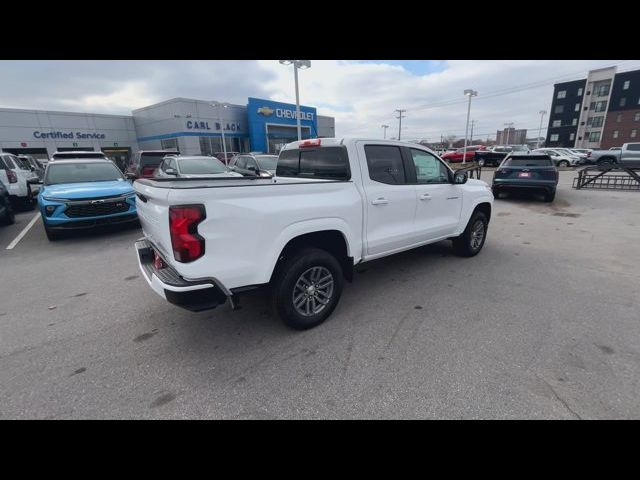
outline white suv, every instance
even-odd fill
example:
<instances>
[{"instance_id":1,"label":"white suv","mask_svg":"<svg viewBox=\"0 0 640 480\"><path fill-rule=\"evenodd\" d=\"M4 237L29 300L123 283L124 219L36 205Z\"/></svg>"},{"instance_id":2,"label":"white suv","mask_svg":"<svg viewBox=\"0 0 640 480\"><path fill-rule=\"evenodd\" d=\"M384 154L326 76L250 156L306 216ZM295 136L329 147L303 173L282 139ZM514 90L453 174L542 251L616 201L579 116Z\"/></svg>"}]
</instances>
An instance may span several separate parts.
<instances>
[{"instance_id":1,"label":"white suv","mask_svg":"<svg viewBox=\"0 0 640 480\"><path fill-rule=\"evenodd\" d=\"M26 168L20 160L14 155L7 153L0 153L0 179L6 186L12 203L16 204L21 204L30 209L34 209L34 200L38 189L37 185L29 185L28 180L38 180L37 174Z\"/></svg>"}]
</instances>

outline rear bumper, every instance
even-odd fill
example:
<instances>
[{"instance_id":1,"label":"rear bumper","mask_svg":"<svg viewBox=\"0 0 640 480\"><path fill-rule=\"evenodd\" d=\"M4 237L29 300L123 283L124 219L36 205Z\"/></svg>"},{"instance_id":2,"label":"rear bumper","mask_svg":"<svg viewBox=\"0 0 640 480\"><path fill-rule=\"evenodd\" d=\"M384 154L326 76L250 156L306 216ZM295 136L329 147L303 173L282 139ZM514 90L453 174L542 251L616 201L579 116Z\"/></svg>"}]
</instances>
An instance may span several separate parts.
<instances>
[{"instance_id":1,"label":"rear bumper","mask_svg":"<svg viewBox=\"0 0 640 480\"><path fill-rule=\"evenodd\" d=\"M153 265L153 255L154 251L161 255L145 237L136 241L135 246L140 270L150 287L160 296L170 303L194 312L212 309L223 304L229 299L234 308L234 295L215 278L209 278L193 280L184 279L165 261L166 267L160 270L156 270Z\"/></svg>"},{"instance_id":2,"label":"rear bumper","mask_svg":"<svg viewBox=\"0 0 640 480\"><path fill-rule=\"evenodd\" d=\"M509 181L507 182L493 182L492 187L493 191L521 190L543 190L550 193L556 190L558 184L554 182L519 182Z\"/></svg>"}]
</instances>

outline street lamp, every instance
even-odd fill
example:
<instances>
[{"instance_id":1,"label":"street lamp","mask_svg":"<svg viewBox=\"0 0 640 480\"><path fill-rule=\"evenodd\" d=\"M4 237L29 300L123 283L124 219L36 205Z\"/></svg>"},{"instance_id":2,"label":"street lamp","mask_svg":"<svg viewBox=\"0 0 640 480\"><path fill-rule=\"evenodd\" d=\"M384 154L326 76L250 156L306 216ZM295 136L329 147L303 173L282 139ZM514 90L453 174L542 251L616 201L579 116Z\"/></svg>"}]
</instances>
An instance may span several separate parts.
<instances>
[{"instance_id":1,"label":"street lamp","mask_svg":"<svg viewBox=\"0 0 640 480\"><path fill-rule=\"evenodd\" d=\"M294 67L295 90L296 98L296 109L297 129L298 141L302 140L301 131L300 106L299 99L298 74L298 69L307 69L311 67L311 63L310 60L279 60L279 63L285 65L293 65Z\"/></svg>"},{"instance_id":2,"label":"street lamp","mask_svg":"<svg viewBox=\"0 0 640 480\"><path fill-rule=\"evenodd\" d=\"M224 132L224 125L222 119L220 107L228 108L228 104L224 103L217 102L213 102L209 105L216 107L218 115L218 119L220 126L222 138L223 151L224 155L224 161L228 166L228 164L225 135Z\"/></svg>"},{"instance_id":3,"label":"street lamp","mask_svg":"<svg viewBox=\"0 0 640 480\"><path fill-rule=\"evenodd\" d=\"M467 142L467 138L469 125L470 111L471 103L471 99L473 96L477 96L478 92L471 89L464 90L464 95L469 97L468 106L466 125L465 134L465 138L462 164L466 164Z\"/></svg>"},{"instance_id":4,"label":"street lamp","mask_svg":"<svg viewBox=\"0 0 640 480\"><path fill-rule=\"evenodd\" d=\"M540 144L540 139L541 131L543 120L544 115L547 113L545 110L542 110L538 112L541 116L540 124L539 129L538 137L537 139L536 148L539 148Z\"/></svg>"},{"instance_id":5,"label":"street lamp","mask_svg":"<svg viewBox=\"0 0 640 480\"><path fill-rule=\"evenodd\" d=\"M381 125L381 127L383 130L383 139L386 139L386 129L390 127L387 125Z\"/></svg>"}]
</instances>

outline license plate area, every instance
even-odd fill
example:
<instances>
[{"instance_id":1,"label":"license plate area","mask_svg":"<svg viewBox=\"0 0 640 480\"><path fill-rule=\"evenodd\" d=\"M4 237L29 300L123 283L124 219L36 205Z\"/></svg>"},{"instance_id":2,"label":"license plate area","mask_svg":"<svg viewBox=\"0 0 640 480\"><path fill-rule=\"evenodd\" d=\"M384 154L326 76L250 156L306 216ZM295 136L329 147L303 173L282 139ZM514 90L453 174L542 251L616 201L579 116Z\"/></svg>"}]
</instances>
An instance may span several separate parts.
<instances>
[{"instance_id":1,"label":"license plate area","mask_svg":"<svg viewBox=\"0 0 640 480\"><path fill-rule=\"evenodd\" d=\"M530 172L519 172L518 176L521 178L530 178L531 176Z\"/></svg>"}]
</instances>

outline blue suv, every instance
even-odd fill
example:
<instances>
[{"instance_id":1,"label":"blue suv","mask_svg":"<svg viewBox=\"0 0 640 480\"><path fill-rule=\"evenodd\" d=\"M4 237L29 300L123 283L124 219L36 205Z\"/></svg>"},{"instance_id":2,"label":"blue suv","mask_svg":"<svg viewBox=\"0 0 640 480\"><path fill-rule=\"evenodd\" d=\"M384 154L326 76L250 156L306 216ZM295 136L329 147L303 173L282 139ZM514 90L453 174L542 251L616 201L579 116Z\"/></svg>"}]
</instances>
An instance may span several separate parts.
<instances>
[{"instance_id":1,"label":"blue suv","mask_svg":"<svg viewBox=\"0 0 640 480\"><path fill-rule=\"evenodd\" d=\"M43 185L38 195L38 203L47 236L50 241L56 240L63 231L89 228L104 225L138 222L135 200L135 192L132 185L112 161L97 159L73 159L71 160L57 160L48 164L44 176Z\"/></svg>"}]
</instances>

